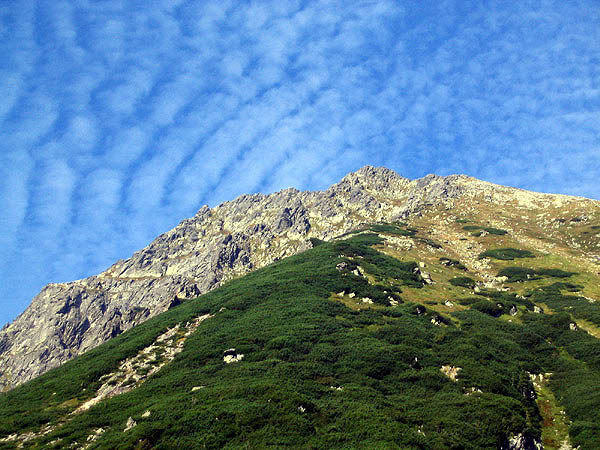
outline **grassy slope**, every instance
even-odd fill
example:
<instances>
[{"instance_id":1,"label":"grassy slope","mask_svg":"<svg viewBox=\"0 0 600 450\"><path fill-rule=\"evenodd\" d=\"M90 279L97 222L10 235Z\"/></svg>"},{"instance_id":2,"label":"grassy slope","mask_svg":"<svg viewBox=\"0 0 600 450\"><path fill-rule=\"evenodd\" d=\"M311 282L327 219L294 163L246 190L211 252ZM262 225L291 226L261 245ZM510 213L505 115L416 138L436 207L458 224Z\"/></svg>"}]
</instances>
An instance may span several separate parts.
<instances>
[{"instance_id":1,"label":"grassy slope","mask_svg":"<svg viewBox=\"0 0 600 450\"><path fill-rule=\"evenodd\" d=\"M322 244L302 254L280 261L157 317L21 387L0 396L0 435L39 429L40 425L59 421L97 390L99 376L114 369L120 361L150 344L166 328L208 312L216 316L203 322L174 361L132 392L106 400L85 413L78 414L46 436L27 442L24 448L54 448L68 447L73 442L83 443L100 426L107 431L88 448L258 448L287 446L309 448L498 448L507 437L520 433L541 436L541 420L535 401L527 393L533 390L527 373L554 372L550 386L571 419L571 439L583 449L600 448L600 394L595 390L600 372L598 340L581 331L571 331L568 307L578 303L558 287L531 295L551 303L557 310L553 315L532 314L522 307L517 324L472 309L455 312L449 326L435 326L430 320L439 313L427 311L417 314L416 304L406 303L394 308L385 305L384 290L401 295L401 289L415 290L419 284L412 274L413 264L402 264L371 249L380 239L372 235L359 235L345 241ZM345 291L375 299L376 303L360 310L347 307L330 294ZM357 263L377 279L378 286L370 285L362 278L334 268L339 262ZM246 356L240 363L224 364L223 351L232 347ZM462 367L455 383L440 372L441 365ZM137 420L137 427L123 433L128 416ZM13 448L13 443L0 443L0 448ZM152 411L150 417L141 417L146 410Z\"/></svg>"}]
</instances>

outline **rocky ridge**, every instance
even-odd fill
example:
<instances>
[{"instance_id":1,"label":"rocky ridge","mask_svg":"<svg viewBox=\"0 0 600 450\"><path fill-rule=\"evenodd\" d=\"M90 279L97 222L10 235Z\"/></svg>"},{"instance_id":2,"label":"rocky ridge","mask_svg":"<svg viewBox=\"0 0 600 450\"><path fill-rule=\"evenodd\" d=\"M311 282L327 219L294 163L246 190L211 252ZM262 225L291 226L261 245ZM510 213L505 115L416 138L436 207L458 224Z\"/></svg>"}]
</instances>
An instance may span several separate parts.
<instances>
[{"instance_id":1,"label":"rocky ridge","mask_svg":"<svg viewBox=\"0 0 600 450\"><path fill-rule=\"evenodd\" d=\"M534 211L543 218L544 211L574 208L599 210L599 202L568 196L535 193L496 185L461 175L442 177L431 175L412 181L384 168L365 167L348 175L325 191L305 192L290 188L271 195L256 194L243 196L214 208L202 207L194 217L185 220L128 259L119 261L99 275L68 283L47 285L34 299L25 312L0 332L0 390L9 389L54 367L187 299L195 297L219 286L228 280L310 247L309 238L329 239L372 222L389 222L441 211L455 211L477 203L510 209L514 215ZM485 271L486 266L475 257L479 250L459 236L448 236L443 226L451 219L439 217L440 228L432 227L432 235L444 238L454 252L466 255L466 264L473 268ZM522 239L535 244L535 237L523 234ZM560 229L560 224L550 221L546 226ZM589 253L590 264L596 264L593 253ZM398 238L401 245L413 245Z\"/></svg>"}]
</instances>

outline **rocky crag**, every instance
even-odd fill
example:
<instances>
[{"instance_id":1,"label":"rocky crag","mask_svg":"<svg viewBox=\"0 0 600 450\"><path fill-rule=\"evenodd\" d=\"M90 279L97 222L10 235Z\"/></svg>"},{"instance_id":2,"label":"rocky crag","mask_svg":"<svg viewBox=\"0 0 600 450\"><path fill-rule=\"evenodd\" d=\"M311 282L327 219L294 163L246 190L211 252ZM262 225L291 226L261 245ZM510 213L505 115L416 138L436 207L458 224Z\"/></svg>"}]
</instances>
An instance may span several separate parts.
<instances>
[{"instance_id":1,"label":"rocky crag","mask_svg":"<svg viewBox=\"0 0 600 450\"><path fill-rule=\"evenodd\" d=\"M128 259L119 261L99 275L68 283L47 285L34 299L26 311L0 332L0 390L7 390L53 368L140 323L180 303L217 287L229 280L311 247L310 238L327 240L370 223L404 220L425 227L432 240L443 243L443 252L460 259L467 267L492 283L496 282L485 261L477 257L483 248L472 234L456 230L456 220L465 217L510 231L511 238L533 249L560 254L591 271L600 272L600 241L598 233L584 228L600 219L600 202L581 198L530 192L496 185L461 175L442 177L431 175L412 181L387 169L368 166L348 175L325 191L307 192L289 189L270 195L245 195L214 208L202 207L194 217L185 220ZM397 237L394 246L408 250L415 242L409 238Z\"/></svg>"}]
</instances>

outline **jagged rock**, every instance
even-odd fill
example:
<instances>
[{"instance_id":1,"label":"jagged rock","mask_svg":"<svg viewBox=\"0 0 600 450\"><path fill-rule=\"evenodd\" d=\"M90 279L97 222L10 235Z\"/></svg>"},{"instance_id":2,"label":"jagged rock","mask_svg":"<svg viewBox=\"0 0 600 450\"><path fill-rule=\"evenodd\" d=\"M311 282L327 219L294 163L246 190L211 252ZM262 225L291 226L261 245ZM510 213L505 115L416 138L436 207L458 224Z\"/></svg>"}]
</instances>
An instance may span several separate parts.
<instances>
[{"instance_id":1,"label":"jagged rock","mask_svg":"<svg viewBox=\"0 0 600 450\"><path fill-rule=\"evenodd\" d=\"M570 323L569 326L570 330L575 331L577 331L579 328L576 323Z\"/></svg>"},{"instance_id":2,"label":"jagged rock","mask_svg":"<svg viewBox=\"0 0 600 450\"><path fill-rule=\"evenodd\" d=\"M336 269L339 271L343 271L348 269L349 265L347 264L349 263L343 262L336 264Z\"/></svg>"},{"instance_id":3,"label":"jagged rock","mask_svg":"<svg viewBox=\"0 0 600 450\"><path fill-rule=\"evenodd\" d=\"M468 396L476 394L482 393L482 390L478 388L474 387L471 387L464 390L464 395Z\"/></svg>"},{"instance_id":4,"label":"jagged rock","mask_svg":"<svg viewBox=\"0 0 600 450\"><path fill-rule=\"evenodd\" d=\"M519 434L508 438L504 444L499 448L502 450L542 450L543 448L542 444L540 440L529 435Z\"/></svg>"},{"instance_id":5,"label":"jagged rock","mask_svg":"<svg viewBox=\"0 0 600 450\"><path fill-rule=\"evenodd\" d=\"M434 284L434 282L431 278L431 275L427 272L421 270L419 266L413 269L414 273L420 275L423 280L424 283L429 285Z\"/></svg>"},{"instance_id":6,"label":"jagged rock","mask_svg":"<svg viewBox=\"0 0 600 450\"><path fill-rule=\"evenodd\" d=\"M118 261L101 274L68 283L49 284L33 300L30 306L14 322L0 329L0 390L9 389L53 368L146 320L180 303L214 289L229 280L311 247L309 238L329 239L369 223L390 222L413 215L418 216L431 206L450 208L461 197L473 198L481 195L500 206L511 202L525 208L544 208L550 202L568 202L568 197L533 193L486 183L463 175L443 177L432 175L412 181L388 169L367 166L348 175L325 191L301 192L295 189L288 189L269 195L258 194L244 195L214 208L202 207L194 217L184 220L173 229L159 236L150 244L127 259ZM389 237L389 241L400 248L411 248L414 244L410 237ZM469 267L485 264L472 258ZM427 284L434 282L423 272L423 278Z\"/></svg>"},{"instance_id":7,"label":"jagged rock","mask_svg":"<svg viewBox=\"0 0 600 450\"><path fill-rule=\"evenodd\" d=\"M509 310L509 314L512 316L516 316L518 312L516 305L512 305L510 309Z\"/></svg>"},{"instance_id":8,"label":"jagged rock","mask_svg":"<svg viewBox=\"0 0 600 450\"><path fill-rule=\"evenodd\" d=\"M95 430L93 434L89 435L86 440L88 442L93 442L97 440L105 431L103 428L99 428Z\"/></svg>"},{"instance_id":9,"label":"jagged rock","mask_svg":"<svg viewBox=\"0 0 600 450\"><path fill-rule=\"evenodd\" d=\"M441 372L453 381L457 382L457 378L458 374L462 368L460 367L451 366L447 365L443 365L440 369Z\"/></svg>"},{"instance_id":10,"label":"jagged rock","mask_svg":"<svg viewBox=\"0 0 600 450\"><path fill-rule=\"evenodd\" d=\"M244 358L244 354L240 354L234 349L236 348L232 348L227 350L223 353L223 361L228 364L238 362L242 360Z\"/></svg>"},{"instance_id":11,"label":"jagged rock","mask_svg":"<svg viewBox=\"0 0 600 450\"><path fill-rule=\"evenodd\" d=\"M124 427L124 432L126 432L130 430L136 426L137 424L137 422L131 417L129 417L126 424L125 429Z\"/></svg>"}]
</instances>

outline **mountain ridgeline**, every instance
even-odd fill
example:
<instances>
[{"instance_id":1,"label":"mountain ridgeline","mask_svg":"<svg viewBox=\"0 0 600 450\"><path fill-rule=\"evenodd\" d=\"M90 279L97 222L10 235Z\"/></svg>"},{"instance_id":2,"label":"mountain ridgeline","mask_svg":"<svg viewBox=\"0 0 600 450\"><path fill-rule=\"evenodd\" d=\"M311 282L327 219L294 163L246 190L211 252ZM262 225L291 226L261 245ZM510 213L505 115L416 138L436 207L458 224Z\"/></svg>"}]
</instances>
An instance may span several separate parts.
<instances>
[{"instance_id":1,"label":"mountain ridgeline","mask_svg":"<svg viewBox=\"0 0 600 450\"><path fill-rule=\"evenodd\" d=\"M244 448L542 449L600 449L600 301L600 201L530 192L495 185L464 176L428 177L412 182L387 169L365 167L323 192L301 192L291 189L270 195L244 196L213 209L205 208L127 260L120 261L98 276L45 288L18 319L0 332L0 371L6 392L0 395L0 448L55 449Z\"/></svg>"},{"instance_id":2,"label":"mountain ridgeline","mask_svg":"<svg viewBox=\"0 0 600 450\"><path fill-rule=\"evenodd\" d=\"M325 191L305 192L289 189L270 195L245 195L212 209L203 206L194 217L184 221L126 260L119 261L99 275L68 283L47 285L33 300L30 306L12 323L0 331L0 391L8 389L47 371L185 300L207 292L230 279L241 276L272 262L310 248L308 238L328 239L368 223L387 222L422 211L427 205L452 206L455 199L475 195L482 197L488 192L504 201L504 192L509 197L518 192L462 176L441 177L429 176L413 182L387 169L367 167L349 175Z\"/></svg>"}]
</instances>

